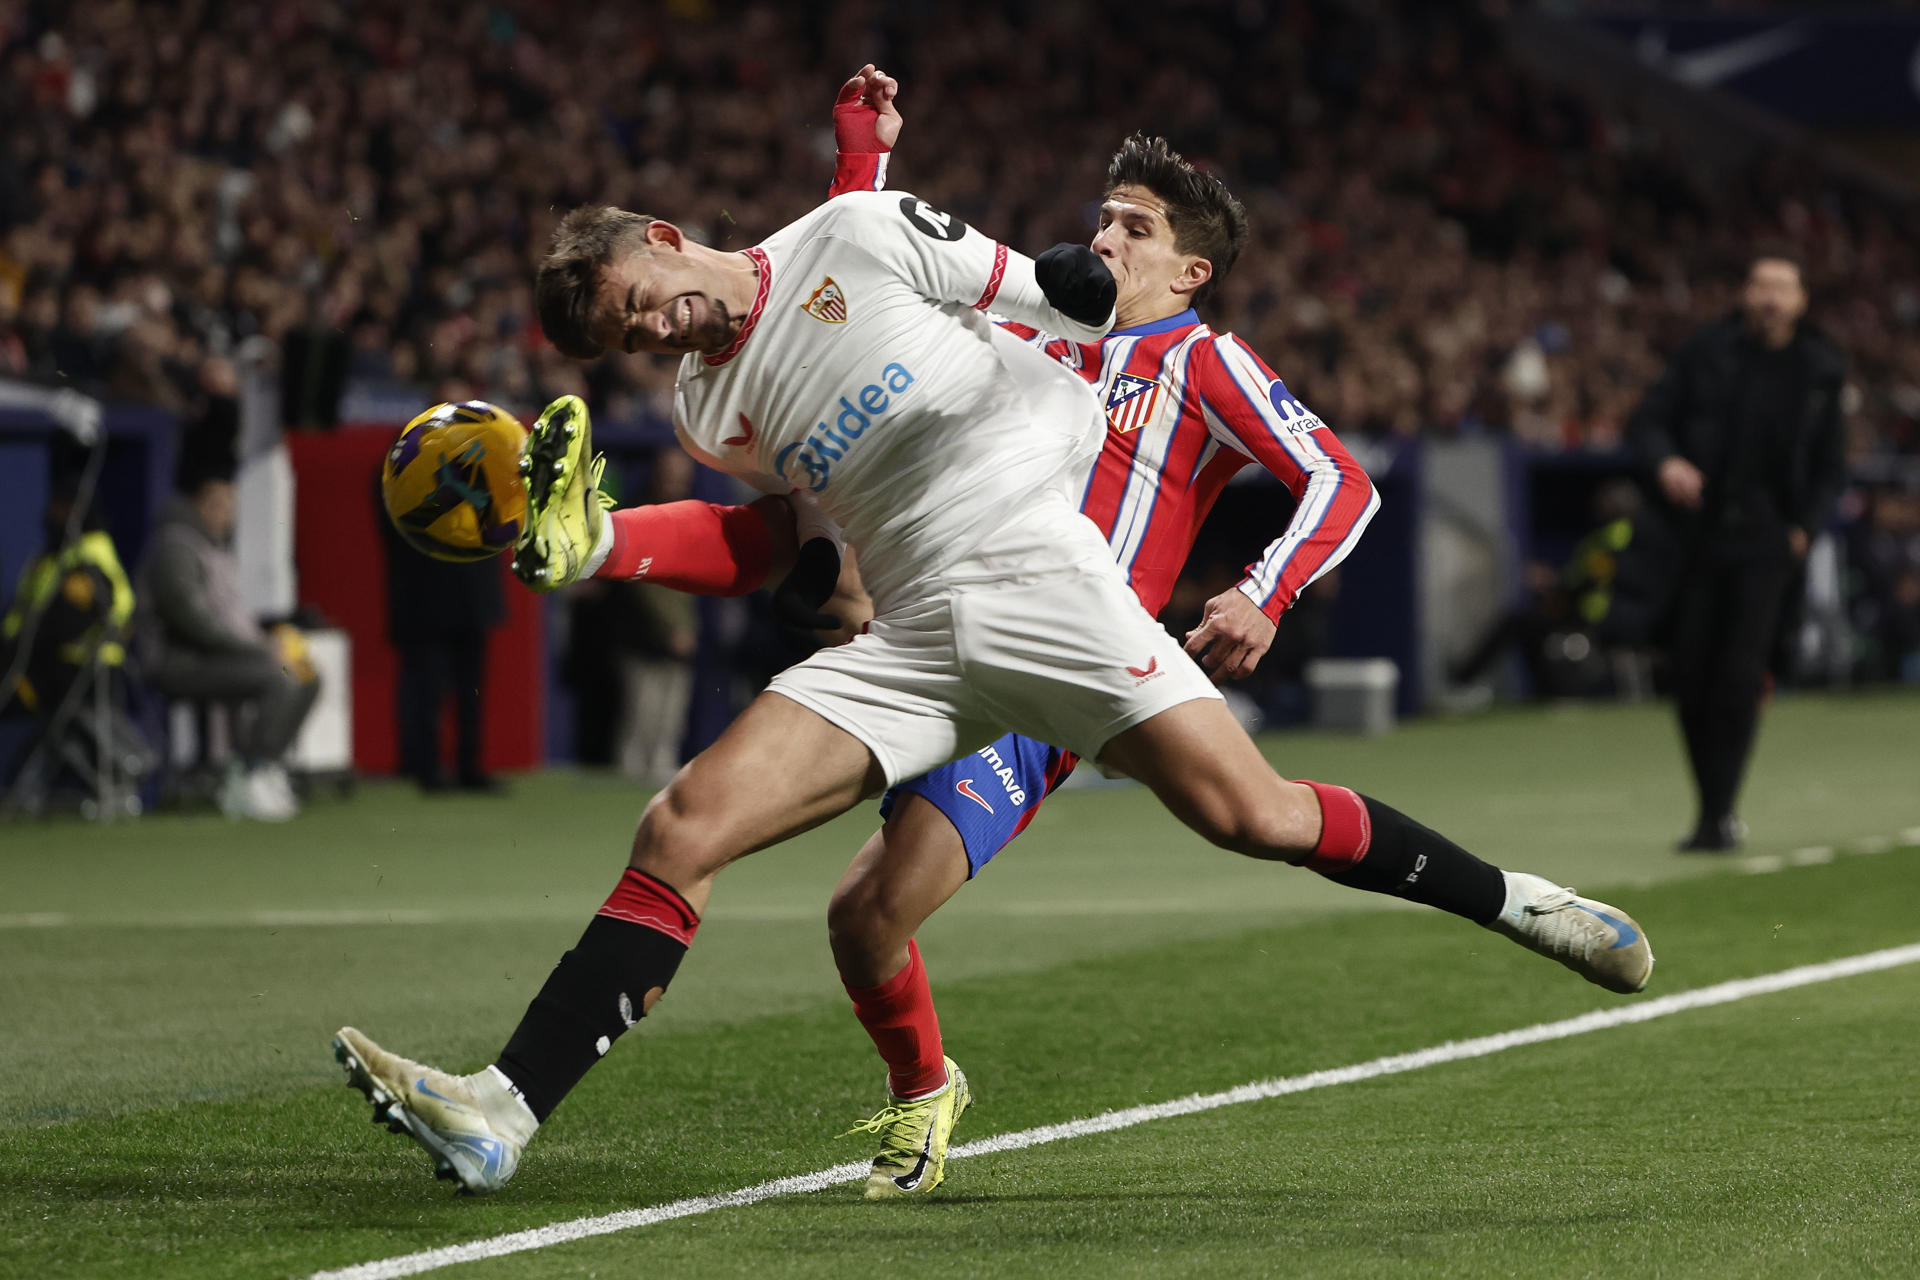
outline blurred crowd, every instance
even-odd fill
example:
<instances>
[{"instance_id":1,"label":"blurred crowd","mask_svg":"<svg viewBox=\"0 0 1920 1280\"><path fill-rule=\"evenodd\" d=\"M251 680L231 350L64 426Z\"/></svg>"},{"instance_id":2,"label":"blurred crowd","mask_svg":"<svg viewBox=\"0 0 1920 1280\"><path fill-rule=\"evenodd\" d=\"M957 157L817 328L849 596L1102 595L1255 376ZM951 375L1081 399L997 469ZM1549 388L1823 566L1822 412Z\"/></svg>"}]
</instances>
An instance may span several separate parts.
<instances>
[{"instance_id":1,"label":"blurred crowd","mask_svg":"<svg viewBox=\"0 0 1920 1280\"><path fill-rule=\"evenodd\" d=\"M1543 449L1607 448L1677 337L1731 304L1731 286L1757 242L1787 241L1806 257L1816 316L1853 357L1855 454L1920 452L1920 245L1900 211L1789 156L1727 182L1671 153L1652 122L1603 113L1518 68L1472 4L1239 0L1119 9L1087 3L667 3L575 5L437 0L401 6L322 0L259 3L0 0L0 373L55 378L180 408L230 377L221 364L252 336L333 363L348 382L382 382L530 407L584 389L613 421L657 420L666 411L672 364L614 355L586 369L563 362L538 334L528 286L554 220L572 204L599 199L674 218L717 245L748 245L821 197L832 165L827 106L841 77L869 59L901 78L907 124L892 179L1024 249L1087 236L1107 156L1130 129L1155 130L1228 178L1252 211L1256 237L1208 319L1248 337L1322 416L1348 434L1505 432Z\"/></svg>"}]
</instances>

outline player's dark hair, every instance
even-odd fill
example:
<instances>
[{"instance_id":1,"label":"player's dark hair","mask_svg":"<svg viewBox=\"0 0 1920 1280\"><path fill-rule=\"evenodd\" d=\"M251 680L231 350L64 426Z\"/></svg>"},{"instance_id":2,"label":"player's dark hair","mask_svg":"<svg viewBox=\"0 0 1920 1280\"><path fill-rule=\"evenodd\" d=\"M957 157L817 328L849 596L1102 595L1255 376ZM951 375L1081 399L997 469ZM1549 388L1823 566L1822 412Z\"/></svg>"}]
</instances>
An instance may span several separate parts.
<instances>
[{"instance_id":1,"label":"player's dark hair","mask_svg":"<svg viewBox=\"0 0 1920 1280\"><path fill-rule=\"evenodd\" d=\"M604 205L589 205L571 210L554 230L548 253L537 274L536 303L541 329L557 349L570 358L585 360L599 356L605 348L591 334L593 305L603 271L620 252L637 247L654 218Z\"/></svg>"},{"instance_id":2,"label":"player's dark hair","mask_svg":"<svg viewBox=\"0 0 1920 1280\"><path fill-rule=\"evenodd\" d=\"M1196 306L1205 301L1228 274L1248 238L1248 219L1244 208L1219 178L1198 169L1176 152L1165 139L1137 133L1126 139L1109 163L1106 186L1108 195L1118 186L1135 185L1149 190L1166 204L1166 214L1179 252L1207 258L1213 268L1210 279L1195 291L1192 300Z\"/></svg>"}]
</instances>

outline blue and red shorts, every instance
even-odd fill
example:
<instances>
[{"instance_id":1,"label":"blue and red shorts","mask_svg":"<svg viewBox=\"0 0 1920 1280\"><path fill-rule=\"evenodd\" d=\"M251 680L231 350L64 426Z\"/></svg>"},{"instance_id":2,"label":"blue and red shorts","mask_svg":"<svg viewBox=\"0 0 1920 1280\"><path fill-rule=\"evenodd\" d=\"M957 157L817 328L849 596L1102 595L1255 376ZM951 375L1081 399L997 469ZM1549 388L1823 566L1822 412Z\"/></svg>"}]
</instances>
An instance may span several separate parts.
<instances>
[{"instance_id":1,"label":"blue and red shorts","mask_svg":"<svg viewBox=\"0 0 1920 1280\"><path fill-rule=\"evenodd\" d=\"M1072 753L1011 733L976 752L891 788L882 799L881 816L889 816L898 793L909 792L925 797L951 821L963 840L971 878L1028 824L1047 795L1069 776L1078 760Z\"/></svg>"}]
</instances>

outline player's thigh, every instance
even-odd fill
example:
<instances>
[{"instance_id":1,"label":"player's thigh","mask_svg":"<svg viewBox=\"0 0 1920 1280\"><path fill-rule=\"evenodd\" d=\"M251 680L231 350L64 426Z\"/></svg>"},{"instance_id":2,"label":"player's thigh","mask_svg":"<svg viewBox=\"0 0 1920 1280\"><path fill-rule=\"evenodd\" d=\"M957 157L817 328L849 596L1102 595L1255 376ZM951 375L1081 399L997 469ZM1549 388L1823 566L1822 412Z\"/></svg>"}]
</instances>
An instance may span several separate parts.
<instances>
[{"instance_id":1,"label":"player's thigh","mask_svg":"<svg viewBox=\"0 0 1920 1280\"><path fill-rule=\"evenodd\" d=\"M1109 741L1099 760L1103 767L1117 770L1146 784L1177 818L1214 843L1251 856L1300 861L1310 854L1320 835L1320 810L1311 788L1282 778L1271 767L1221 701L1198 699L1176 705L1124 731Z\"/></svg>"},{"instance_id":2,"label":"player's thigh","mask_svg":"<svg viewBox=\"0 0 1920 1280\"><path fill-rule=\"evenodd\" d=\"M762 693L712 745L698 755L650 802L635 837L630 865L666 880L701 910L708 880L730 861L808 829L835 816L884 786L884 779L871 751L850 733L778 693Z\"/></svg>"}]
</instances>

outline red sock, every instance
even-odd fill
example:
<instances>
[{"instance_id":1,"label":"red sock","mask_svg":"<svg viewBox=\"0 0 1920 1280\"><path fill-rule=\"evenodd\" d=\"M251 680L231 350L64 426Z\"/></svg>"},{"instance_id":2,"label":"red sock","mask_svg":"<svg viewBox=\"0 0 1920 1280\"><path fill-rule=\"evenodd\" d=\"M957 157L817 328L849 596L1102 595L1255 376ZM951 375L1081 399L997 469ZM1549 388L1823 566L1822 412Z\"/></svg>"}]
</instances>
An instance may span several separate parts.
<instances>
[{"instance_id":1,"label":"red sock","mask_svg":"<svg viewBox=\"0 0 1920 1280\"><path fill-rule=\"evenodd\" d=\"M611 917L650 928L676 941L683 947L690 946L701 920L683 897L665 882L629 867L612 893L596 914Z\"/></svg>"},{"instance_id":2,"label":"red sock","mask_svg":"<svg viewBox=\"0 0 1920 1280\"><path fill-rule=\"evenodd\" d=\"M895 1097L912 1098L933 1092L945 1086L946 1076L941 1035L926 974L916 943L910 941L908 966L886 982L870 988L846 987L857 1014L889 1069L889 1089Z\"/></svg>"},{"instance_id":3,"label":"red sock","mask_svg":"<svg viewBox=\"0 0 1920 1280\"><path fill-rule=\"evenodd\" d=\"M765 583L771 559L771 538L756 504L731 506L688 500L612 511L607 514L612 528L612 545L606 561L593 573L595 578L644 581L695 594L730 596L744 595Z\"/></svg>"},{"instance_id":4,"label":"red sock","mask_svg":"<svg viewBox=\"0 0 1920 1280\"><path fill-rule=\"evenodd\" d=\"M1372 833L1370 816L1361 797L1351 789L1301 779L1302 784L1311 788L1320 802L1323 821L1322 833L1310 859L1302 865L1323 875L1333 875L1350 870L1364 858L1371 844Z\"/></svg>"}]
</instances>

